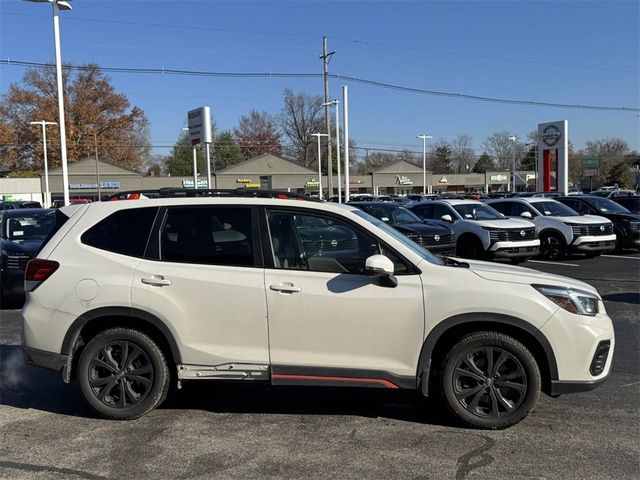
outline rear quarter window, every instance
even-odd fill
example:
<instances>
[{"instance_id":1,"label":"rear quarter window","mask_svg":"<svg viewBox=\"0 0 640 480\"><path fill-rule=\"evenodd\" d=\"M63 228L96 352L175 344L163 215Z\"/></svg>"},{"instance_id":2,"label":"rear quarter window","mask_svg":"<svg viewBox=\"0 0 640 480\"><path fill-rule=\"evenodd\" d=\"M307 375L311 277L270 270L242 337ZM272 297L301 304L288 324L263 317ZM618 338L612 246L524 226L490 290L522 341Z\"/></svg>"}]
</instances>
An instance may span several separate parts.
<instances>
[{"instance_id":1,"label":"rear quarter window","mask_svg":"<svg viewBox=\"0 0 640 480\"><path fill-rule=\"evenodd\" d=\"M152 226L158 211L157 207L123 209L110 215L86 231L81 238L82 243L99 249L134 257L143 257Z\"/></svg>"}]
</instances>

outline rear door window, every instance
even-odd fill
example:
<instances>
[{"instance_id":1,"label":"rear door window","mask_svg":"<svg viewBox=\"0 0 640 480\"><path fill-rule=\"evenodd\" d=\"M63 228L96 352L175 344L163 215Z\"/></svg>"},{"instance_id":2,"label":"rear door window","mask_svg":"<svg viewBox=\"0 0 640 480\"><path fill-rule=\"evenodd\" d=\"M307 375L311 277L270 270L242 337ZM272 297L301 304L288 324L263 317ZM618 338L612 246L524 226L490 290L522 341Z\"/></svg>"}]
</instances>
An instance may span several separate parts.
<instances>
[{"instance_id":1,"label":"rear door window","mask_svg":"<svg viewBox=\"0 0 640 480\"><path fill-rule=\"evenodd\" d=\"M251 208L247 207L204 206L202 207L179 207L169 208L160 233L160 259L169 262L191 263L211 265L246 266L251 267L256 266L254 259L253 232Z\"/></svg>"}]
</instances>

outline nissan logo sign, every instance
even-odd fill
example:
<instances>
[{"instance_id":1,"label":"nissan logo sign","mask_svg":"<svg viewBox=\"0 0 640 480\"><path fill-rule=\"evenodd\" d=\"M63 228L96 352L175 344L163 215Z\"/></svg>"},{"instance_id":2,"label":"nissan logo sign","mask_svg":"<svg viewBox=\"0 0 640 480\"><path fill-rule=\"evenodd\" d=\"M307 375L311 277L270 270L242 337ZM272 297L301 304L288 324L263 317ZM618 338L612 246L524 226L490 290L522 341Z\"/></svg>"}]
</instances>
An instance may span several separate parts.
<instances>
[{"instance_id":1,"label":"nissan logo sign","mask_svg":"<svg viewBox=\"0 0 640 480\"><path fill-rule=\"evenodd\" d=\"M522 231L521 229L520 234L522 237L525 237L526 233L523 229Z\"/></svg>"},{"instance_id":2,"label":"nissan logo sign","mask_svg":"<svg viewBox=\"0 0 640 480\"><path fill-rule=\"evenodd\" d=\"M600 228L601 231L605 231L605 226L601 225Z\"/></svg>"},{"instance_id":3,"label":"nissan logo sign","mask_svg":"<svg viewBox=\"0 0 640 480\"><path fill-rule=\"evenodd\" d=\"M555 146L559 141L562 136L560 129L554 125L548 125L544 130L541 136L542 139L545 144L550 147Z\"/></svg>"},{"instance_id":4,"label":"nissan logo sign","mask_svg":"<svg viewBox=\"0 0 640 480\"><path fill-rule=\"evenodd\" d=\"M335 247L333 248L337 247L338 243L337 240L333 239L335 240L331 240L331 242L330 242L332 247Z\"/></svg>"},{"instance_id":5,"label":"nissan logo sign","mask_svg":"<svg viewBox=\"0 0 640 480\"><path fill-rule=\"evenodd\" d=\"M439 242L440 238L440 236L439 235L435 235L434 237L434 241Z\"/></svg>"}]
</instances>

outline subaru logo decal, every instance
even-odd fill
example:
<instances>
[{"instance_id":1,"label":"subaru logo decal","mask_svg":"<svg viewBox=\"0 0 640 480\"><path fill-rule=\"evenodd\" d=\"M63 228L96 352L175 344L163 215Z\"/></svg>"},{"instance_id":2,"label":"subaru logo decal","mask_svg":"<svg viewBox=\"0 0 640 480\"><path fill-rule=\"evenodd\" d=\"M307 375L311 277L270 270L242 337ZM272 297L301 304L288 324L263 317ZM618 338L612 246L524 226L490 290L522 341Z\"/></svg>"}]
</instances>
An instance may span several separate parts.
<instances>
[{"instance_id":1,"label":"subaru logo decal","mask_svg":"<svg viewBox=\"0 0 640 480\"><path fill-rule=\"evenodd\" d=\"M605 230L605 226L601 225L600 228L601 231L604 231Z\"/></svg>"},{"instance_id":2,"label":"subaru logo decal","mask_svg":"<svg viewBox=\"0 0 640 480\"><path fill-rule=\"evenodd\" d=\"M437 243L440 239L440 236L439 235L435 235L434 238L434 239Z\"/></svg>"},{"instance_id":3,"label":"subaru logo decal","mask_svg":"<svg viewBox=\"0 0 640 480\"><path fill-rule=\"evenodd\" d=\"M526 234L527 233L523 230L522 231L521 229L520 234L523 238Z\"/></svg>"}]
</instances>

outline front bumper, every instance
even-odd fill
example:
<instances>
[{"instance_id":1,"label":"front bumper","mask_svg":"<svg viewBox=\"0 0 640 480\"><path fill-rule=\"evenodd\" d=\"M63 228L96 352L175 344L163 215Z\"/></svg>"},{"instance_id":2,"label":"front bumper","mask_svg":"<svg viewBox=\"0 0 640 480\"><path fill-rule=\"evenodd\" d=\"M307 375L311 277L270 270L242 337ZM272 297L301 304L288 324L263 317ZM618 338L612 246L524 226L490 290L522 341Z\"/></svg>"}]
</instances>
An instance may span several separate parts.
<instances>
[{"instance_id":1,"label":"front bumper","mask_svg":"<svg viewBox=\"0 0 640 480\"><path fill-rule=\"evenodd\" d=\"M455 256L455 243L448 243L444 244L438 244L425 246L429 251L436 255L445 256Z\"/></svg>"},{"instance_id":2,"label":"front bumper","mask_svg":"<svg viewBox=\"0 0 640 480\"><path fill-rule=\"evenodd\" d=\"M590 236L581 236L576 238L572 244L568 247L570 251L585 252L589 252L611 250L615 249L616 235L611 233L610 235Z\"/></svg>"},{"instance_id":3,"label":"front bumper","mask_svg":"<svg viewBox=\"0 0 640 480\"><path fill-rule=\"evenodd\" d=\"M527 257L536 256L539 252L540 241L537 239L534 240L522 241L499 241L492 244L489 250L490 255L496 258L506 258Z\"/></svg>"},{"instance_id":4,"label":"front bumper","mask_svg":"<svg viewBox=\"0 0 640 480\"><path fill-rule=\"evenodd\" d=\"M608 377L608 375L597 380L587 381L568 381L552 380L551 383L550 395L553 396L590 391L598 387L606 381Z\"/></svg>"},{"instance_id":5,"label":"front bumper","mask_svg":"<svg viewBox=\"0 0 640 480\"><path fill-rule=\"evenodd\" d=\"M623 247L633 248L640 249L640 232L636 231L632 231L626 235L623 242Z\"/></svg>"}]
</instances>

